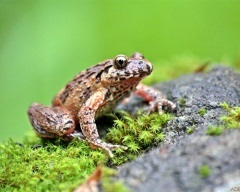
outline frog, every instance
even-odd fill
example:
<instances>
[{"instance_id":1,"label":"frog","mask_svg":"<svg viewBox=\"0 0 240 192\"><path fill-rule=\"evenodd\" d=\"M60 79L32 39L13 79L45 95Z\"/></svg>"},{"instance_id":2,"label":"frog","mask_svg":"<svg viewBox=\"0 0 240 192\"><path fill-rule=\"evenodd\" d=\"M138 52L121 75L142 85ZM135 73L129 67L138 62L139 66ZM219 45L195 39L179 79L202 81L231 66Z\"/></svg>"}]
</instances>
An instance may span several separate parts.
<instances>
[{"instance_id":1,"label":"frog","mask_svg":"<svg viewBox=\"0 0 240 192\"><path fill-rule=\"evenodd\" d=\"M91 147L103 149L111 157L113 157L112 150L119 148L126 149L128 148L125 146L105 142L100 138L95 121L110 112L114 111L115 107L122 101L127 102L127 98L132 94L137 94L149 103L149 112L156 111L163 114L163 107L165 106L172 111L177 106L172 102L163 97L162 93L155 88L142 84L140 81L147 76L151 74L153 67L152 63L146 59L144 57L140 52L135 52L132 56L128 57L122 54L117 55L115 58L105 60L87 69L82 71L78 74L53 98L51 107L37 103L33 103L29 108L27 113L31 124L38 135L42 138L62 138L67 140L71 140L77 138L80 140L85 140L89 143ZM76 130L76 126L80 126L81 131Z\"/></svg>"}]
</instances>

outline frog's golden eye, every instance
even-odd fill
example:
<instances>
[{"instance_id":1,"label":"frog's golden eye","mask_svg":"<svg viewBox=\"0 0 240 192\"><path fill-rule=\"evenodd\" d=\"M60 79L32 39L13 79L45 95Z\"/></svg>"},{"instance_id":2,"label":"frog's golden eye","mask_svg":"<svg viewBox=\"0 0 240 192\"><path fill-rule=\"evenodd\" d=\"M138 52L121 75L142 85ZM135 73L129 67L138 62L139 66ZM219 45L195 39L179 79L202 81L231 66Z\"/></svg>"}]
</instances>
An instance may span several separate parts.
<instances>
[{"instance_id":1,"label":"frog's golden eye","mask_svg":"<svg viewBox=\"0 0 240 192\"><path fill-rule=\"evenodd\" d=\"M114 60L114 67L118 69L121 69L127 66L128 62L128 60L126 56L124 55L118 55Z\"/></svg>"}]
</instances>

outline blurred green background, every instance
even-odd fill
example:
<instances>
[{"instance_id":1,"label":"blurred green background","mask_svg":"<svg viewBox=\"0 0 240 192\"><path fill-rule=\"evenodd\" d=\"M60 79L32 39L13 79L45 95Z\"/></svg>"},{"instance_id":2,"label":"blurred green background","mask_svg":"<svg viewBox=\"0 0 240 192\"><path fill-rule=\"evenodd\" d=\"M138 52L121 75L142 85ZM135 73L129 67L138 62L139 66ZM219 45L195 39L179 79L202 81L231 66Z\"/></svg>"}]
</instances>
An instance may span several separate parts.
<instances>
[{"instance_id":1,"label":"blurred green background","mask_svg":"<svg viewBox=\"0 0 240 192\"><path fill-rule=\"evenodd\" d=\"M130 0L108 1L104 0L98 1L42 1L0 0L0 108L0 141L5 141L10 137L16 140L20 141L26 133L32 129L26 113L28 106L33 102L39 102L43 104L50 104L52 98L67 82L81 70L105 59L111 58L120 53L129 55L136 51L140 51L152 62L164 70L165 65L161 61L168 60L176 56L195 56L210 59L214 61L226 60L236 64L240 57L240 0L176 0L140 1ZM183 66L174 66L170 67L173 71Z\"/></svg>"}]
</instances>

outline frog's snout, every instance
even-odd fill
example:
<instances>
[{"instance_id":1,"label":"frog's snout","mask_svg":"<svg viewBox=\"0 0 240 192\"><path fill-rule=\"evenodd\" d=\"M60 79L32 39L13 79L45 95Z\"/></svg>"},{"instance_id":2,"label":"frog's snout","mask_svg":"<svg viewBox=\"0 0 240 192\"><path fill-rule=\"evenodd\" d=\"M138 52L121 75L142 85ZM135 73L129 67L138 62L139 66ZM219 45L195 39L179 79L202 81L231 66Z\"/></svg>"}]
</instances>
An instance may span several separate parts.
<instances>
[{"instance_id":1,"label":"frog's snout","mask_svg":"<svg viewBox=\"0 0 240 192\"><path fill-rule=\"evenodd\" d=\"M139 61L139 67L138 67L140 75L141 74L148 75L152 72L153 68L153 65L148 61Z\"/></svg>"},{"instance_id":2,"label":"frog's snout","mask_svg":"<svg viewBox=\"0 0 240 192\"><path fill-rule=\"evenodd\" d=\"M150 75L150 73L151 73L153 69L153 65L150 63L146 62L146 68Z\"/></svg>"},{"instance_id":3,"label":"frog's snout","mask_svg":"<svg viewBox=\"0 0 240 192\"><path fill-rule=\"evenodd\" d=\"M132 71L135 77L136 76L144 77L148 75L152 72L153 68L152 64L148 61L146 60L142 60L143 59L139 60L135 60L130 63L132 64L128 66L129 71Z\"/></svg>"}]
</instances>

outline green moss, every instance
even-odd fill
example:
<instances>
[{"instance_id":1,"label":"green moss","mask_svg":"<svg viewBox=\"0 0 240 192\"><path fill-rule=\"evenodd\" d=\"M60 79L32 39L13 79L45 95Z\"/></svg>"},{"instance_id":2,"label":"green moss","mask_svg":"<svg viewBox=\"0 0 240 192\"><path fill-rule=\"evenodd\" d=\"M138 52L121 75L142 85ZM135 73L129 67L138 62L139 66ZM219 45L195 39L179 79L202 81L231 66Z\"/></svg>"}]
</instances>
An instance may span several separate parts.
<instances>
[{"instance_id":1,"label":"green moss","mask_svg":"<svg viewBox=\"0 0 240 192\"><path fill-rule=\"evenodd\" d=\"M230 111L230 106L225 102L221 103L220 105L224 110L229 111Z\"/></svg>"},{"instance_id":2,"label":"green moss","mask_svg":"<svg viewBox=\"0 0 240 192\"><path fill-rule=\"evenodd\" d=\"M201 108L198 112L199 114L203 116L204 115L206 114L206 109L205 108Z\"/></svg>"},{"instance_id":3,"label":"green moss","mask_svg":"<svg viewBox=\"0 0 240 192\"><path fill-rule=\"evenodd\" d=\"M218 126L211 126L213 127L208 127L208 128L206 132L207 135L216 136L221 135L224 129L222 127Z\"/></svg>"},{"instance_id":4,"label":"green moss","mask_svg":"<svg viewBox=\"0 0 240 192\"><path fill-rule=\"evenodd\" d=\"M227 111L229 113L225 116L222 116L220 119L226 124L227 128L232 129L232 128L236 128L240 129L240 108L239 106L231 107L225 102L221 104L221 107Z\"/></svg>"},{"instance_id":5,"label":"green moss","mask_svg":"<svg viewBox=\"0 0 240 192\"><path fill-rule=\"evenodd\" d=\"M141 114L134 118L129 114L125 112L121 112L123 117L115 120L114 127L110 129L106 136L106 141L126 146L129 148L125 150L120 149L116 150L115 155L113 159L113 164L119 165L133 159L138 155L144 151L151 147L155 144L158 143L164 139L164 134L162 131L162 125L167 123L172 117L170 114L161 114L155 113L148 115Z\"/></svg>"},{"instance_id":6,"label":"green moss","mask_svg":"<svg viewBox=\"0 0 240 192\"><path fill-rule=\"evenodd\" d=\"M183 98L179 99L179 102L180 106L185 106L186 102L187 101Z\"/></svg>"},{"instance_id":7,"label":"green moss","mask_svg":"<svg viewBox=\"0 0 240 192\"><path fill-rule=\"evenodd\" d=\"M206 178L210 176L211 172L211 170L209 166L207 165L201 165L199 168L199 173L201 177L202 178Z\"/></svg>"},{"instance_id":8,"label":"green moss","mask_svg":"<svg viewBox=\"0 0 240 192\"><path fill-rule=\"evenodd\" d=\"M221 126L215 126L209 127L207 131L206 130L206 134L214 136L221 135L223 131L230 129L240 129L240 107L236 106L235 107L231 107L225 102L220 105L223 109L227 111L227 114L224 116L220 117L220 118L223 123L223 125Z\"/></svg>"},{"instance_id":9,"label":"green moss","mask_svg":"<svg viewBox=\"0 0 240 192\"><path fill-rule=\"evenodd\" d=\"M195 126L194 126L187 128L187 134L192 134L195 130Z\"/></svg>"},{"instance_id":10,"label":"green moss","mask_svg":"<svg viewBox=\"0 0 240 192\"><path fill-rule=\"evenodd\" d=\"M71 191L85 181L91 173L95 170L98 165L119 165L133 159L141 153L164 139L164 134L162 131L162 125L166 123L172 116L168 114L160 115L156 113L149 115L139 114L135 119L130 115L121 111L122 117L116 119L113 128L109 129L109 133L106 135L105 140L116 144L126 145L129 149L125 151L120 148L114 152L115 156L113 159L109 158L104 151L98 149L94 150L90 148L88 143L83 141L74 140L67 144L59 140L54 143L49 141L44 142L32 132L25 138L22 144L14 143L11 139L5 144L0 144L0 191ZM121 182L114 181L107 177L103 177L103 184L106 191L127 191Z\"/></svg>"},{"instance_id":11,"label":"green moss","mask_svg":"<svg viewBox=\"0 0 240 192\"><path fill-rule=\"evenodd\" d=\"M73 141L66 146L62 145L55 145L51 143L48 143L43 147L41 143L35 143L34 146L23 143L22 145L14 143L11 139L8 143L0 145L0 152L1 156L0 167L0 189L2 190L15 191L13 190L22 191L69 191L85 180L85 179L95 168L100 163L105 163L107 159L106 158L102 151L95 150L91 150L87 143L83 142Z\"/></svg>"}]
</instances>

